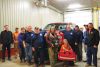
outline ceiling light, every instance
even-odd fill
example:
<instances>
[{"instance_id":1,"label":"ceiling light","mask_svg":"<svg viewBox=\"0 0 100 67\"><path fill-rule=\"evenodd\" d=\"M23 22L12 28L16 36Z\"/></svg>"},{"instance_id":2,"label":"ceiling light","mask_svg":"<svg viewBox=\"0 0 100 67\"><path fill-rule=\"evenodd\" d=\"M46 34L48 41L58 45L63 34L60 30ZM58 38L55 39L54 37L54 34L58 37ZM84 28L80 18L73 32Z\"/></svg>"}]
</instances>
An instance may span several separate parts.
<instances>
[{"instance_id":1,"label":"ceiling light","mask_svg":"<svg viewBox=\"0 0 100 67\"><path fill-rule=\"evenodd\" d=\"M80 4L72 4L68 6L68 9L77 9L82 7L82 5Z\"/></svg>"},{"instance_id":2,"label":"ceiling light","mask_svg":"<svg viewBox=\"0 0 100 67\"><path fill-rule=\"evenodd\" d=\"M29 2L25 1L22 1L19 3L18 4L21 9L23 8L28 9L26 8L30 8L30 6Z\"/></svg>"},{"instance_id":3,"label":"ceiling light","mask_svg":"<svg viewBox=\"0 0 100 67\"><path fill-rule=\"evenodd\" d=\"M31 5L27 2L23 2L23 7L25 8L29 8L30 6Z\"/></svg>"}]
</instances>

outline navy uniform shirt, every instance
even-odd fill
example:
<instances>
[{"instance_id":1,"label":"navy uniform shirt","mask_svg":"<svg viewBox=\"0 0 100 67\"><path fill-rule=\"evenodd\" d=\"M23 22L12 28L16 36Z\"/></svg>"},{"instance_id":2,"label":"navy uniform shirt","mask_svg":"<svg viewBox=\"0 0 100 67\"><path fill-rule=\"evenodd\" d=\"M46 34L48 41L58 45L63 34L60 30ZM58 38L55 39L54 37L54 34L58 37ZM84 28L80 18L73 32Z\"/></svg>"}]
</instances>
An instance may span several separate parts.
<instances>
[{"instance_id":1,"label":"navy uniform shirt","mask_svg":"<svg viewBox=\"0 0 100 67\"><path fill-rule=\"evenodd\" d=\"M34 38L34 32L26 32L24 36L24 41L29 44L32 45L32 42Z\"/></svg>"},{"instance_id":2,"label":"navy uniform shirt","mask_svg":"<svg viewBox=\"0 0 100 67\"><path fill-rule=\"evenodd\" d=\"M32 46L35 48L43 48L43 38L41 33L36 34L36 32L34 35L33 42Z\"/></svg>"}]
</instances>

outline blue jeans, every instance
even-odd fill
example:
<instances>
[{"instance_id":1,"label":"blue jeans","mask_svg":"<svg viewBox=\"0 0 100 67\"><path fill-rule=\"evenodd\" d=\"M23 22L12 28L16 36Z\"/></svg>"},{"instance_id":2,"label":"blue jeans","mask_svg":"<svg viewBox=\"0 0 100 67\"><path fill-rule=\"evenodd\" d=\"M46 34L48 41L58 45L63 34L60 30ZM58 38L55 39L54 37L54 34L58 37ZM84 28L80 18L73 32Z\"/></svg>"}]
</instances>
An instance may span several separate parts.
<instances>
[{"instance_id":1,"label":"blue jeans","mask_svg":"<svg viewBox=\"0 0 100 67\"><path fill-rule=\"evenodd\" d=\"M25 47L26 56L26 60L30 63L32 59L32 46L30 44L26 43L26 49Z\"/></svg>"},{"instance_id":2,"label":"blue jeans","mask_svg":"<svg viewBox=\"0 0 100 67\"><path fill-rule=\"evenodd\" d=\"M87 64L91 65L92 61L92 55L93 57L93 63L96 67L97 65L97 56L98 48L91 47L87 47Z\"/></svg>"}]
</instances>

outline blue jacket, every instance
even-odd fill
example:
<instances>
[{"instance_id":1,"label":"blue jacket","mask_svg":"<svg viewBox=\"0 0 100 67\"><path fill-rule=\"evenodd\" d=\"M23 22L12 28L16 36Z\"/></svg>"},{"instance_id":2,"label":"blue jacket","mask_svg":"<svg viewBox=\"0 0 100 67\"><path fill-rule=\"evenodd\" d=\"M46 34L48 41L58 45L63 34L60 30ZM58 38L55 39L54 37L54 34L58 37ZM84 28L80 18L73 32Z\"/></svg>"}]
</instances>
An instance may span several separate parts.
<instances>
[{"instance_id":1,"label":"blue jacket","mask_svg":"<svg viewBox=\"0 0 100 67\"><path fill-rule=\"evenodd\" d=\"M34 32L26 32L24 36L24 41L29 44L32 45L33 40L35 36Z\"/></svg>"},{"instance_id":2,"label":"blue jacket","mask_svg":"<svg viewBox=\"0 0 100 67\"><path fill-rule=\"evenodd\" d=\"M18 46L20 49L23 45L24 35L26 33L20 33L18 36Z\"/></svg>"},{"instance_id":3,"label":"blue jacket","mask_svg":"<svg viewBox=\"0 0 100 67\"><path fill-rule=\"evenodd\" d=\"M83 40L84 44L86 44L87 37L86 36L87 31L84 31L83 35L84 39Z\"/></svg>"},{"instance_id":4,"label":"blue jacket","mask_svg":"<svg viewBox=\"0 0 100 67\"><path fill-rule=\"evenodd\" d=\"M34 48L43 48L43 44L44 46L43 41L43 36L40 32L39 34L34 34L34 37L32 45Z\"/></svg>"}]
</instances>

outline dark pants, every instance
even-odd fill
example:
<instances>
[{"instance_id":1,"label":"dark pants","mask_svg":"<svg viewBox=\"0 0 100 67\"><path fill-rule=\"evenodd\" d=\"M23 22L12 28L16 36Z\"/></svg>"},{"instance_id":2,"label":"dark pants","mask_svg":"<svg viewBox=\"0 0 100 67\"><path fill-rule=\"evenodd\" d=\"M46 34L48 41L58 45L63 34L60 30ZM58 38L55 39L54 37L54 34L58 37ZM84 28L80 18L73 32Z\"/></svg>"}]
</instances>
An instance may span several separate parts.
<instances>
[{"instance_id":1,"label":"dark pants","mask_svg":"<svg viewBox=\"0 0 100 67\"><path fill-rule=\"evenodd\" d=\"M91 65L92 61L92 55L93 57L93 63L96 67L97 65L97 54L98 48L91 47L87 47L87 64Z\"/></svg>"},{"instance_id":2,"label":"dark pants","mask_svg":"<svg viewBox=\"0 0 100 67\"><path fill-rule=\"evenodd\" d=\"M11 55L10 56L11 51L10 50L11 48L10 44L3 44L2 49L2 59L5 60L5 55L6 49L7 47L8 55L8 59L10 59Z\"/></svg>"},{"instance_id":3,"label":"dark pants","mask_svg":"<svg viewBox=\"0 0 100 67\"><path fill-rule=\"evenodd\" d=\"M18 49L20 50L19 53L20 58L21 62L23 59L25 62L25 54L26 56L25 52L25 48L22 46Z\"/></svg>"},{"instance_id":4,"label":"dark pants","mask_svg":"<svg viewBox=\"0 0 100 67\"><path fill-rule=\"evenodd\" d=\"M39 49L35 49L34 56L35 65L36 64L41 64L39 65L44 64L44 52L43 48L37 48Z\"/></svg>"},{"instance_id":5,"label":"dark pants","mask_svg":"<svg viewBox=\"0 0 100 67\"><path fill-rule=\"evenodd\" d=\"M77 56L77 60L79 61L83 60L82 59L80 52L79 47L80 46L76 45L74 47L74 52L75 52Z\"/></svg>"},{"instance_id":6,"label":"dark pants","mask_svg":"<svg viewBox=\"0 0 100 67\"><path fill-rule=\"evenodd\" d=\"M78 45L79 51L76 51L79 53L78 58L79 61L83 60L82 59L82 43L79 43Z\"/></svg>"},{"instance_id":7,"label":"dark pants","mask_svg":"<svg viewBox=\"0 0 100 67\"><path fill-rule=\"evenodd\" d=\"M64 61L64 67L65 65L70 66L74 66L74 61Z\"/></svg>"}]
</instances>

